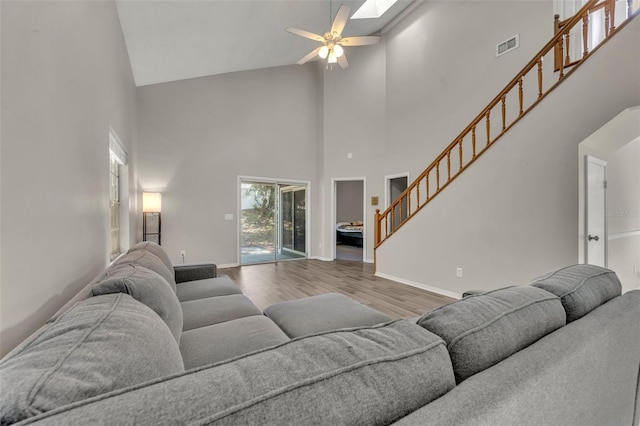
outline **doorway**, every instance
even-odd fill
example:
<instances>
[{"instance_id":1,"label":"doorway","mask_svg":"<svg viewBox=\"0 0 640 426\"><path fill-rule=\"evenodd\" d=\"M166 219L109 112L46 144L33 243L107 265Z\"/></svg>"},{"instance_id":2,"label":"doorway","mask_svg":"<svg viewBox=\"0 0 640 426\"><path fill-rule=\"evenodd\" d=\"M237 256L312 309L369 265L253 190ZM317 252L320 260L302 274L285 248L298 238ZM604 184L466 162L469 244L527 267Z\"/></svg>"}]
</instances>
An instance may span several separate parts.
<instances>
[{"instance_id":1,"label":"doorway","mask_svg":"<svg viewBox=\"0 0 640 426\"><path fill-rule=\"evenodd\" d=\"M342 179L333 179L333 223L334 229L333 260L363 262L366 257L366 219L365 214L366 208L365 203L366 183L365 178L346 178Z\"/></svg>"},{"instance_id":2,"label":"doorway","mask_svg":"<svg viewBox=\"0 0 640 426\"><path fill-rule=\"evenodd\" d=\"M387 208L395 201L396 201L403 191L407 189L409 182L409 172L387 176L385 178L385 207ZM403 201L396 206L392 214L392 220L388 221L389 233L393 232L407 217L408 213L407 204L407 197Z\"/></svg>"},{"instance_id":3,"label":"doorway","mask_svg":"<svg viewBox=\"0 0 640 426\"><path fill-rule=\"evenodd\" d=\"M608 237L607 233L606 208L606 193L607 187L606 172L607 162L587 154L585 160L585 253L586 263L607 268L607 245Z\"/></svg>"},{"instance_id":4,"label":"doorway","mask_svg":"<svg viewBox=\"0 0 640 426\"><path fill-rule=\"evenodd\" d=\"M239 180L240 219L239 224L239 256L241 265L276 262L286 260L303 259L307 258L307 251L308 237L307 233L308 219L308 182L302 182L274 180L262 178L241 178Z\"/></svg>"}]
</instances>

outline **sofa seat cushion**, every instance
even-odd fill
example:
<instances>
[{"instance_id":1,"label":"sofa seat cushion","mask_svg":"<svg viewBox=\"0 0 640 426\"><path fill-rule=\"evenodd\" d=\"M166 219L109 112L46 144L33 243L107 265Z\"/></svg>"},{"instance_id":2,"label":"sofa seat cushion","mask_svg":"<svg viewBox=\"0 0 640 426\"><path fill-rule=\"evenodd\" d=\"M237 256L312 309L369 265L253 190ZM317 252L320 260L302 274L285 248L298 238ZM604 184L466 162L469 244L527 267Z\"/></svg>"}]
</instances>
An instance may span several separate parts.
<instances>
[{"instance_id":1,"label":"sofa seat cushion","mask_svg":"<svg viewBox=\"0 0 640 426\"><path fill-rule=\"evenodd\" d=\"M290 340L275 323L262 315L256 315L233 320L209 326L186 331L182 334L180 349L184 360L185 368L190 369L226 360L261 349L283 343Z\"/></svg>"},{"instance_id":2,"label":"sofa seat cushion","mask_svg":"<svg viewBox=\"0 0 640 426\"><path fill-rule=\"evenodd\" d=\"M225 276L220 276L222 277L185 282L177 284L176 293L181 302L205 298L235 294L241 294L242 292L234 282L229 278Z\"/></svg>"},{"instance_id":3,"label":"sofa seat cushion","mask_svg":"<svg viewBox=\"0 0 640 426\"><path fill-rule=\"evenodd\" d=\"M241 294L233 294L233 295L213 297L189 301L180 303L182 309L184 322L183 331L194 329L249 316L262 315L262 311L255 306L247 297Z\"/></svg>"},{"instance_id":4,"label":"sofa seat cushion","mask_svg":"<svg viewBox=\"0 0 640 426\"><path fill-rule=\"evenodd\" d=\"M620 295L622 289L621 284L616 274L611 270L597 266L583 264L565 267L546 274L533 280L530 285L543 289L554 294L560 298L567 314L567 323L578 319L604 303Z\"/></svg>"},{"instance_id":5,"label":"sofa seat cushion","mask_svg":"<svg viewBox=\"0 0 640 426\"><path fill-rule=\"evenodd\" d=\"M130 250L128 253L118 259L111 267L116 267L125 264L135 264L155 272L164 278L171 287L174 292L176 291L176 284L173 269L168 269L164 263L153 253L145 250Z\"/></svg>"},{"instance_id":6,"label":"sofa seat cushion","mask_svg":"<svg viewBox=\"0 0 640 426\"><path fill-rule=\"evenodd\" d=\"M125 294L111 294L87 299L79 302L53 321L48 323L17 348L5 357L0 364L0 374L2 382L0 404L1 424L9 424L78 401L118 389L166 376L183 372L184 368L178 345L167 326L151 309Z\"/></svg>"},{"instance_id":7,"label":"sofa seat cushion","mask_svg":"<svg viewBox=\"0 0 640 426\"><path fill-rule=\"evenodd\" d=\"M136 421L146 424L265 425L385 425L390 424L451 390L455 384L449 357L441 339L416 325L404 320L380 326L343 330L300 338L223 363L187 371L182 375L135 388L71 407L55 416L42 417L41 421L68 425L103 423L124 424Z\"/></svg>"},{"instance_id":8,"label":"sofa seat cushion","mask_svg":"<svg viewBox=\"0 0 640 426\"><path fill-rule=\"evenodd\" d=\"M144 250L149 252L153 254L159 258L163 263L169 271L173 271L173 267L172 263L165 250L158 244L154 242L148 241L144 241L136 244L128 250L128 253L133 251L140 250Z\"/></svg>"},{"instance_id":9,"label":"sofa seat cushion","mask_svg":"<svg viewBox=\"0 0 640 426\"><path fill-rule=\"evenodd\" d=\"M309 297L275 304L265 309L265 314L275 322L289 337L293 338L338 329L365 326L370 326L390 321L392 320L385 315L353 300L346 296L334 293Z\"/></svg>"},{"instance_id":10,"label":"sofa seat cushion","mask_svg":"<svg viewBox=\"0 0 640 426\"><path fill-rule=\"evenodd\" d=\"M92 296L115 293L126 293L155 311L169 327L178 343L183 327L183 316L181 307L176 295L166 281L159 274L133 263L125 263L108 269L103 280L95 284L92 288Z\"/></svg>"},{"instance_id":11,"label":"sofa seat cushion","mask_svg":"<svg viewBox=\"0 0 640 426\"><path fill-rule=\"evenodd\" d=\"M477 295L472 295L424 314L418 321L419 325L443 338L447 345L452 361L457 383L499 362L566 324L566 316L560 300L557 296L538 288L525 286L506 288Z\"/></svg>"}]
</instances>

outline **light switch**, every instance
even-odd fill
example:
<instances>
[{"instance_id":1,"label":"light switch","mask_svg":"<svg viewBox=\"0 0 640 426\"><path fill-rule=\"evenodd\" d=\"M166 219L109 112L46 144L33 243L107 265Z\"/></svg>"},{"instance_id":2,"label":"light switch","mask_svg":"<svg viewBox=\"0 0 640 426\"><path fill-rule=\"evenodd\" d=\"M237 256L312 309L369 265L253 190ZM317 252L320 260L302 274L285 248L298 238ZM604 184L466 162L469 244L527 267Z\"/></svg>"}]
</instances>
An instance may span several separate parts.
<instances>
[{"instance_id":1,"label":"light switch","mask_svg":"<svg viewBox=\"0 0 640 426\"><path fill-rule=\"evenodd\" d=\"M233 214L229 213L228 213L224 215L225 220L231 221L232 219L233 221Z\"/></svg>"}]
</instances>

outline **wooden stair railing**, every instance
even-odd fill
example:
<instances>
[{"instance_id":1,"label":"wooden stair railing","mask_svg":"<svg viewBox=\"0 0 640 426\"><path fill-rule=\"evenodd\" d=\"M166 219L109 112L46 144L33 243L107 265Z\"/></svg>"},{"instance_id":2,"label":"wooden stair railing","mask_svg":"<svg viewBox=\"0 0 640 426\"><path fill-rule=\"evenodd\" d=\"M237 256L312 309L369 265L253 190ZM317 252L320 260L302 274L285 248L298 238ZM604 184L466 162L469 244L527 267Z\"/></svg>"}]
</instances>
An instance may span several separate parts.
<instances>
[{"instance_id":1,"label":"wooden stair railing","mask_svg":"<svg viewBox=\"0 0 640 426\"><path fill-rule=\"evenodd\" d=\"M374 224L374 266L376 262L376 249L481 156L490 147L574 71L593 53L633 18L638 15L638 0L627 0L627 18L615 29L614 0L590 0L572 17L564 21L555 20L555 35L534 57L445 149L399 196L383 213L376 209ZM602 39L589 50L587 39L592 12L605 9L604 17L605 33ZM578 24L582 26L584 44L582 57L573 60L563 52L569 49L569 34ZM552 56L549 60L558 67L554 70L544 68L543 63L547 55ZM565 73L567 66L572 66L571 70Z\"/></svg>"}]
</instances>

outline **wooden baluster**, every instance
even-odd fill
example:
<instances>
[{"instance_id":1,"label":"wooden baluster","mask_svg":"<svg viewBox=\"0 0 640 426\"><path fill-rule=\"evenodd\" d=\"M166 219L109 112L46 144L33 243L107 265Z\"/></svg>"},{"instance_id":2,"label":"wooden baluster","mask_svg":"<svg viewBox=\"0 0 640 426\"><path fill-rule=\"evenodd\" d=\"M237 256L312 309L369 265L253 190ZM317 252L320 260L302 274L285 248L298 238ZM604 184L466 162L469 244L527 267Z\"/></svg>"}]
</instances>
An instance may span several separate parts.
<instances>
[{"instance_id":1,"label":"wooden baluster","mask_svg":"<svg viewBox=\"0 0 640 426\"><path fill-rule=\"evenodd\" d=\"M459 173L462 169L463 165L463 149L462 145L463 141L462 137L459 141Z\"/></svg>"},{"instance_id":2,"label":"wooden baluster","mask_svg":"<svg viewBox=\"0 0 640 426\"><path fill-rule=\"evenodd\" d=\"M400 225L403 221L403 211L402 204L403 206L402 199L403 201L405 197L401 197L403 198L400 198L400 202L398 203L399 209L399 221L398 225Z\"/></svg>"},{"instance_id":3,"label":"wooden baluster","mask_svg":"<svg viewBox=\"0 0 640 426\"><path fill-rule=\"evenodd\" d=\"M449 149L447 152L447 181L448 183L451 179L451 152Z\"/></svg>"},{"instance_id":4,"label":"wooden baluster","mask_svg":"<svg viewBox=\"0 0 640 426\"><path fill-rule=\"evenodd\" d=\"M411 215L411 193L410 191L407 197L408 200L407 205L407 220Z\"/></svg>"},{"instance_id":5,"label":"wooden baluster","mask_svg":"<svg viewBox=\"0 0 640 426\"><path fill-rule=\"evenodd\" d=\"M389 235L389 231L388 214L384 216L385 224L385 239L387 239Z\"/></svg>"},{"instance_id":6,"label":"wooden baluster","mask_svg":"<svg viewBox=\"0 0 640 426\"><path fill-rule=\"evenodd\" d=\"M429 179L429 174L427 174L426 177L426 201L427 203L430 197Z\"/></svg>"},{"instance_id":7,"label":"wooden baluster","mask_svg":"<svg viewBox=\"0 0 640 426\"><path fill-rule=\"evenodd\" d=\"M439 165L440 167L440 163L438 160L438 163L436 165L436 179L437 183L436 188L436 193L439 191L440 187L440 170Z\"/></svg>"},{"instance_id":8,"label":"wooden baluster","mask_svg":"<svg viewBox=\"0 0 640 426\"><path fill-rule=\"evenodd\" d=\"M562 56L559 54L559 50L557 45L555 46L554 47L554 70L558 70L560 65L559 65L562 60ZM554 18L554 35L560 32L560 15L555 13Z\"/></svg>"},{"instance_id":9,"label":"wooden baluster","mask_svg":"<svg viewBox=\"0 0 640 426\"><path fill-rule=\"evenodd\" d=\"M582 27L583 37L583 58L589 53L588 44L588 38L589 18L589 14L587 11L583 17L583 23Z\"/></svg>"},{"instance_id":10,"label":"wooden baluster","mask_svg":"<svg viewBox=\"0 0 640 426\"><path fill-rule=\"evenodd\" d=\"M561 80L564 76L564 61L560 60L559 67L559 80ZM564 57L563 47L564 43L562 38L558 41L559 53L560 58ZM566 34L563 34L563 38L566 37Z\"/></svg>"},{"instance_id":11,"label":"wooden baluster","mask_svg":"<svg viewBox=\"0 0 640 426\"><path fill-rule=\"evenodd\" d=\"M567 66L571 63L570 54L570 34L568 33L566 34L565 43L565 66Z\"/></svg>"},{"instance_id":12,"label":"wooden baluster","mask_svg":"<svg viewBox=\"0 0 640 426\"><path fill-rule=\"evenodd\" d=\"M416 187L416 199L417 203L416 204L416 208L419 209L420 207L420 184L421 180L417 182Z\"/></svg>"},{"instance_id":13,"label":"wooden baluster","mask_svg":"<svg viewBox=\"0 0 640 426\"><path fill-rule=\"evenodd\" d=\"M391 215L391 231L392 235L395 230L396 225L395 214L395 204L392 204Z\"/></svg>"},{"instance_id":14,"label":"wooden baluster","mask_svg":"<svg viewBox=\"0 0 640 426\"><path fill-rule=\"evenodd\" d=\"M605 39L609 37L610 21L610 9L609 5L610 3L608 0L605 4L604 8L605 20Z\"/></svg>"},{"instance_id":15,"label":"wooden baluster","mask_svg":"<svg viewBox=\"0 0 640 426\"><path fill-rule=\"evenodd\" d=\"M615 0L610 0L610 7L611 21L611 25L610 34L611 34L616 30L615 19Z\"/></svg>"},{"instance_id":16,"label":"wooden baluster","mask_svg":"<svg viewBox=\"0 0 640 426\"><path fill-rule=\"evenodd\" d=\"M538 87L539 89L538 98L542 98L542 84L543 80L542 71L542 61L543 61L542 57L540 57L537 62L538 68Z\"/></svg>"},{"instance_id":17,"label":"wooden baluster","mask_svg":"<svg viewBox=\"0 0 640 426\"><path fill-rule=\"evenodd\" d=\"M472 157L475 158L476 156L476 128L475 124L472 128Z\"/></svg>"},{"instance_id":18,"label":"wooden baluster","mask_svg":"<svg viewBox=\"0 0 640 426\"><path fill-rule=\"evenodd\" d=\"M504 133L506 129L506 95L503 95L501 101L502 125L502 132Z\"/></svg>"},{"instance_id":19,"label":"wooden baluster","mask_svg":"<svg viewBox=\"0 0 640 426\"><path fill-rule=\"evenodd\" d=\"M519 115L522 115L523 113L523 77L521 76L518 82L519 107Z\"/></svg>"},{"instance_id":20,"label":"wooden baluster","mask_svg":"<svg viewBox=\"0 0 640 426\"><path fill-rule=\"evenodd\" d=\"M380 226L381 222L380 213L380 209L376 209L375 211L374 226L374 246L376 246L381 243L380 242L381 232Z\"/></svg>"},{"instance_id":21,"label":"wooden baluster","mask_svg":"<svg viewBox=\"0 0 640 426\"><path fill-rule=\"evenodd\" d=\"M490 143L490 111L487 111L486 116L486 132L487 140L486 145L488 146Z\"/></svg>"}]
</instances>

